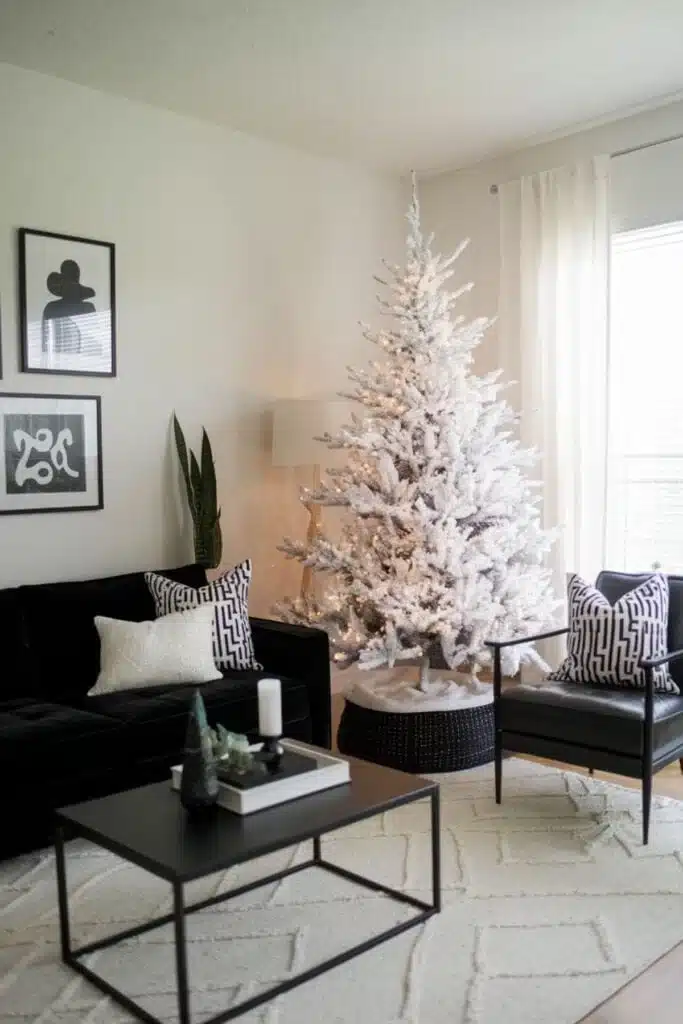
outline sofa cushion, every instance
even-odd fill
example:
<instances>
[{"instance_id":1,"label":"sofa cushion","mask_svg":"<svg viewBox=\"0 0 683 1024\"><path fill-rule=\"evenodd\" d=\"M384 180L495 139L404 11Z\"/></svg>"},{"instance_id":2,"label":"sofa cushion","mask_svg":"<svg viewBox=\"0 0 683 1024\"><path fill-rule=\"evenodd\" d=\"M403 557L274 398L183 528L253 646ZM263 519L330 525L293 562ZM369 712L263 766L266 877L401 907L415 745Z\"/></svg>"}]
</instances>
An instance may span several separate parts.
<instances>
[{"instance_id":1,"label":"sofa cushion","mask_svg":"<svg viewBox=\"0 0 683 1024\"><path fill-rule=\"evenodd\" d=\"M668 575L669 597L669 610L667 640L667 647L670 652L683 649L683 575ZM652 575L651 573L641 574L634 574L604 571L597 576L596 586L613 605L625 594L637 587ZM683 659L669 664L669 674L683 693Z\"/></svg>"},{"instance_id":2,"label":"sofa cushion","mask_svg":"<svg viewBox=\"0 0 683 1024\"><path fill-rule=\"evenodd\" d=\"M20 587L20 597L25 616L27 641L30 647L41 694L45 699L57 702L69 702L82 696L95 684L100 669L100 641L94 622L95 616L141 621L155 618L154 604L144 580L144 574L140 572L91 580ZM165 576L190 586L202 586L206 581L205 571L200 566L192 565L161 572Z\"/></svg>"},{"instance_id":3,"label":"sofa cushion","mask_svg":"<svg viewBox=\"0 0 683 1024\"><path fill-rule=\"evenodd\" d=\"M560 682L540 686L520 685L511 687L502 693L499 704L500 724L503 731L526 734L630 756L641 757L644 713L644 695L640 692L613 689L609 687ZM683 697L658 692L654 697L653 745L655 752L679 745L683 736Z\"/></svg>"},{"instance_id":4,"label":"sofa cushion","mask_svg":"<svg viewBox=\"0 0 683 1024\"><path fill-rule=\"evenodd\" d=\"M80 705L108 718L118 720L123 727L126 758L150 758L166 753L180 756L183 748L191 699L195 686L167 688L162 686L147 688L141 691L126 691L85 698L85 702ZM201 691L210 725L214 726L219 722L233 732L246 733L255 739L258 733L257 681L264 673L231 671L218 680L202 684ZM295 727L302 721L308 721L310 713L306 687L302 682L282 678L283 727L285 735L302 735Z\"/></svg>"},{"instance_id":5,"label":"sofa cushion","mask_svg":"<svg viewBox=\"0 0 683 1024\"><path fill-rule=\"evenodd\" d=\"M16 697L24 697L32 695L36 689L36 682L33 665L27 645L25 627L21 607L19 588L0 589L0 701Z\"/></svg>"},{"instance_id":6,"label":"sofa cushion","mask_svg":"<svg viewBox=\"0 0 683 1024\"><path fill-rule=\"evenodd\" d=\"M23 785L30 781L38 786L56 774L63 778L96 773L101 765L109 762L111 751L121 751L123 747L121 723L114 719L80 709L37 700L17 699L0 704L0 774L5 780L14 777Z\"/></svg>"}]
</instances>

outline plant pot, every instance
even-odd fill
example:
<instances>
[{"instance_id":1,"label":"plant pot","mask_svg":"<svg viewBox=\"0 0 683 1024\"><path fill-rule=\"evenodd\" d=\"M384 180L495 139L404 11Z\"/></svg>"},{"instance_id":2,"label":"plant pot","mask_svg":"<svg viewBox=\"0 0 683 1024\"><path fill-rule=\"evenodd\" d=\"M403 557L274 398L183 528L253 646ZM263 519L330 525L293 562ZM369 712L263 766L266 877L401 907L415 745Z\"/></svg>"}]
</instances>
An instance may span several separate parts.
<instances>
[{"instance_id":1,"label":"plant pot","mask_svg":"<svg viewBox=\"0 0 683 1024\"><path fill-rule=\"evenodd\" d=\"M382 712L361 707L347 699L341 718L337 738L338 749L342 753L411 773L453 772L472 768L492 761L494 756L494 725L492 704L473 708L442 712L402 713Z\"/></svg>"}]
</instances>

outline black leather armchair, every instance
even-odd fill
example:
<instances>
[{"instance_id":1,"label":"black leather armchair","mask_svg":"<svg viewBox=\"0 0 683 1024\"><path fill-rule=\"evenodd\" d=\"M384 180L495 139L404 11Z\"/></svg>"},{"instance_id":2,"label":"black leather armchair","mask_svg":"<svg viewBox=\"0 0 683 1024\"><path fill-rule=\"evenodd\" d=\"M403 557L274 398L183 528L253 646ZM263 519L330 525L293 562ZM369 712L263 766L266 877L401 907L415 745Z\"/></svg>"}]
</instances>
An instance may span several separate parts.
<instances>
[{"instance_id":1,"label":"black leather armchair","mask_svg":"<svg viewBox=\"0 0 683 1024\"><path fill-rule=\"evenodd\" d=\"M654 668L668 662L671 674L683 694L683 576L669 576L668 652L664 657L641 662L647 676L644 691L550 681L544 686L515 685L502 690L501 649L524 642L558 636L568 632L567 627L534 636L487 643L493 653L495 753L495 795L497 804L501 802L503 752L527 753L587 767L592 772L595 768L642 780L642 833L644 846L648 843L653 774L678 759L683 772L683 696L654 692ZM601 572L595 586L613 603L651 575Z\"/></svg>"}]
</instances>

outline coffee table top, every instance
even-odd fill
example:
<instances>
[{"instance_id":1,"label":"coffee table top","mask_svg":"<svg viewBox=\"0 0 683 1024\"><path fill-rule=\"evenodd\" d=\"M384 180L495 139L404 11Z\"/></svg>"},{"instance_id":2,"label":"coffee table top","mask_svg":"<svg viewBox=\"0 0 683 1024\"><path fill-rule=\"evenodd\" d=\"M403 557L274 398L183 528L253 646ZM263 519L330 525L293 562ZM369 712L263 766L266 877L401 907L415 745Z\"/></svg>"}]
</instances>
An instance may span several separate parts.
<instances>
[{"instance_id":1,"label":"coffee table top","mask_svg":"<svg viewBox=\"0 0 683 1024\"><path fill-rule=\"evenodd\" d=\"M217 807L203 819L190 819L180 803L179 793L171 788L171 781L149 785L59 809L56 813L57 824L74 826L78 834L89 839L169 881L190 881L272 852L427 796L438 788L438 783L348 757L351 770L351 782L245 816Z\"/></svg>"}]
</instances>

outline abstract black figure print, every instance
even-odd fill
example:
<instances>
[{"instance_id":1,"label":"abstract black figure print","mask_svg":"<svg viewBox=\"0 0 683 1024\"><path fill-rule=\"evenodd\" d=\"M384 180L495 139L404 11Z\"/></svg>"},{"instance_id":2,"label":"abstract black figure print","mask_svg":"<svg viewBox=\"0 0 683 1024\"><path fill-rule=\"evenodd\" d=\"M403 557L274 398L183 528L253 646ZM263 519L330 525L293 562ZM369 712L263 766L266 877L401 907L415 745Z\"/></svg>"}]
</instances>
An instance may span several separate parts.
<instances>
[{"instance_id":1,"label":"abstract black figure print","mask_svg":"<svg viewBox=\"0 0 683 1024\"><path fill-rule=\"evenodd\" d=\"M115 246L110 243L22 228L19 232L19 276L22 368L23 372L34 372L105 376L116 376L115 313Z\"/></svg>"}]
</instances>

